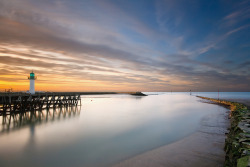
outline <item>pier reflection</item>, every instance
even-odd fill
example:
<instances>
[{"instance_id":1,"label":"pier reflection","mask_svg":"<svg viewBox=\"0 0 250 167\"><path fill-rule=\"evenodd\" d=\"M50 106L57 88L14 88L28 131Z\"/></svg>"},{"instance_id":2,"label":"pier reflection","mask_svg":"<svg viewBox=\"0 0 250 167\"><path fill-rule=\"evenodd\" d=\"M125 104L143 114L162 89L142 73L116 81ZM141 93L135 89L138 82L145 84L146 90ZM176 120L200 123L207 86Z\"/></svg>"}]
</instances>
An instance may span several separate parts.
<instances>
[{"instance_id":1,"label":"pier reflection","mask_svg":"<svg viewBox=\"0 0 250 167\"><path fill-rule=\"evenodd\" d=\"M46 123L55 121L59 121L72 118L73 117L78 117L80 116L81 106L70 106L66 107L61 107L53 108L46 110L29 111L21 113L6 115L4 115L0 116L0 123L1 121L0 130L0 135L14 131L18 130L25 127L30 126L34 128L35 125L45 124Z\"/></svg>"}]
</instances>

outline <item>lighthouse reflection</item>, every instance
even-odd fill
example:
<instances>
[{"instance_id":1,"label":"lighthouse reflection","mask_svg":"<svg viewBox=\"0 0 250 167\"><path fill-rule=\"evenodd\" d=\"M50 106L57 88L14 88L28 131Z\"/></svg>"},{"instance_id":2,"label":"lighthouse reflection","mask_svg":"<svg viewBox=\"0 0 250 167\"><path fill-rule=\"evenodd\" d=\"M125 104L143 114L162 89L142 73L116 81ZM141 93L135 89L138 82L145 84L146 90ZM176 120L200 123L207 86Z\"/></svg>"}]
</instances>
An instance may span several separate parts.
<instances>
[{"instance_id":1,"label":"lighthouse reflection","mask_svg":"<svg viewBox=\"0 0 250 167\"><path fill-rule=\"evenodd\" d=\"M0 126L0 135L4 133L8 133L30 126L31 130L30 128L31 133L35 134L35 126L55 121L61 121L69 119L73 117L78 117L80 116L81 106L70 106L66 107L61 107L53 108L46 110L31 111L20 113L8 115L5 115L1 116L1 122L2 122Z\"/></svg>"}]
</instances>

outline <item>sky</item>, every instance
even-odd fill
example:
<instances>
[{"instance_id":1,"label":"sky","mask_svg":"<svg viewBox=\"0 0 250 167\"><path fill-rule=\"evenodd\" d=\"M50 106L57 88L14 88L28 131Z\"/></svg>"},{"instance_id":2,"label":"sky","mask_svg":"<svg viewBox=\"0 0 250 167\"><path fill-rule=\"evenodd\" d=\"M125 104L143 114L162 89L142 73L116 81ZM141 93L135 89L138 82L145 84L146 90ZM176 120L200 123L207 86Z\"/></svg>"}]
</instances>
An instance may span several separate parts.
<instances>
[{"instance_id":1,"label":"sky","mask_svg":"<svg viewBox=\"0 0 250 167\"><path fill-rule=\"evenodd\" d=\"M15 91L25 91L29 89L29 82L27 78L32 69L37 77L35 84L36 90L43 91L180 91L250 91L250 0L211 0L207 1L201 0L71 0L0 0L0 91L11 88Z\"/></svg>"}]
</instances>

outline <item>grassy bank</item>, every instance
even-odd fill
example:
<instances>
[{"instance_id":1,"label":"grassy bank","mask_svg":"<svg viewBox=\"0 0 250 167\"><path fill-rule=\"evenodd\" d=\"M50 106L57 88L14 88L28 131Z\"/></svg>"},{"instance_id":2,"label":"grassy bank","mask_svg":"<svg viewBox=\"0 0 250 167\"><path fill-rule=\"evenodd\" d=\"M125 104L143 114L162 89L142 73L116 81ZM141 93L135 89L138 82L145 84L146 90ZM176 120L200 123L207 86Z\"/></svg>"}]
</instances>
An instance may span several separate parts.
<instances>
[{"instance_id":1,"label":"grassy bank","mask_svg":"<svg viewBox=\"0 0 250 167\"><path fill-rule=\"evenodd\" d=\"M245 105L236 102L232 102L223 100L220 100L198 96L197 97L204 99L209 100L217 104L223 105L229 107L231 111L230 112L230 122L231 124L227 136L224 149L225 149L226 155L224 166L229 167L245 167L250 166L250 112Z\"/></svg>"}]
</instances>

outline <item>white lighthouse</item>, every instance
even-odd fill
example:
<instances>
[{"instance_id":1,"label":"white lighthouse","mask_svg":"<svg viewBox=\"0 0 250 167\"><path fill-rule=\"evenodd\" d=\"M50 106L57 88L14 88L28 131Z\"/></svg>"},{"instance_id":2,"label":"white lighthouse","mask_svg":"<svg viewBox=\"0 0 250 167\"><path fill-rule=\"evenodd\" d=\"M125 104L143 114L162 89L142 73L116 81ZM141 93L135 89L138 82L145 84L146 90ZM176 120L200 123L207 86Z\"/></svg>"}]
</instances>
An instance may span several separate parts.
<instances>
[{"instance_id":1,"label":"white lighthouse","mask_svg":"<svg viewBox=\"0 0 250 167\"><path fill-rule=\"evenodd\" d=\"M30 74L31 75L27 78L30 80L30 87L29 91L31 94L35 94L35 82L36 78L34 72L33 74L33 70Z\"/></svg>"}]
</instances>

